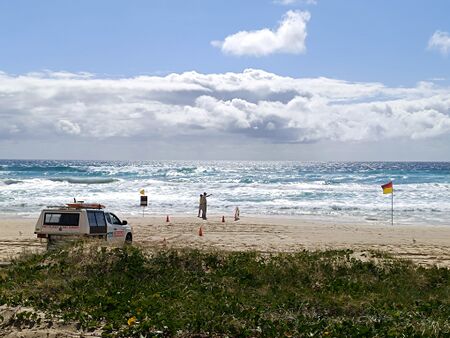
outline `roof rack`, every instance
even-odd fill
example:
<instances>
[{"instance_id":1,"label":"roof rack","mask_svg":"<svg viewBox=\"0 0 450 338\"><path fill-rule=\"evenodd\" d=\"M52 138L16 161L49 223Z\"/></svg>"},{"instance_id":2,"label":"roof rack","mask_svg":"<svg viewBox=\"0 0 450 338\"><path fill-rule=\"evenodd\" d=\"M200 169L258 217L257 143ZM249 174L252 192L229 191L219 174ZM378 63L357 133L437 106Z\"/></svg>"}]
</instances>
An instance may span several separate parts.
<instances>
[{"instance_id":1,"label":"roof rack","mask_svg":"<svg viewBox=\"0 0 450 338\"><path fill-rule=\"evenodd\" d=\"M105 207L104 205L97 203L69 203L65 205L67 205L67 208L82 209L104 209Z\"/></svg>"}]
</instances>

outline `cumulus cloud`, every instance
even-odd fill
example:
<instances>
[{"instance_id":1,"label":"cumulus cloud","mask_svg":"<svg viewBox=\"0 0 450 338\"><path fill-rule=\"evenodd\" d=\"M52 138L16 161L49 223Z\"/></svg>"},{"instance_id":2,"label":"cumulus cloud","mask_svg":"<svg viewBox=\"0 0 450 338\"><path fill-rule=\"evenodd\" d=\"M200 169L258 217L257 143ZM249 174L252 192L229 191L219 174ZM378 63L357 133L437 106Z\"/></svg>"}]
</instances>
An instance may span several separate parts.
<instances>
[{"instance_id":1,"label":"cumulus cloud","mask_svg":"<svg viewBox=\"0 0 450 338\"><path fill-rule=\"evenodd\" d=\"M80 128L78 124L65 119L63 119L58 121L57 121L56 125L57 129L64 133L75 135L81 134L80 133Z\"/></svg>"},{"instance_id":2,"label":"cumulus cloud","mask_svg":"<svg viewBox=\"0 0 450 338\"><path fill-rule=\"evenodd\" d=\"M436 31L430 38L428 44L428 48L431 49L437 50L442 54L446 56L450 51L450 35L448 32Z\"/></svg>"},{"instance_id":3,"label":"cumulus cloud","mask_svg":"<svg viewBox=\"0 0 450 338\"><path fill-rule=\"evenodd\" d=\"M307 36L306 25L310 18L310 13L306 11L288 11L284 16L277 29L273 30L266 28L254 31L242 31L226 37L223 41L211 41L212 45L221 49L225 53L239 56L246 55L254 56L258 57L276 53L286 53L297 54L304 53L306 49L305 42Z\"/></svg>"},{"instance_id":4,"label":"cumulus cloud","mask_svg":"<svg viewBox=\"0 0 450 338\"><path fill-rule=\"evenodd\" d=\"M296 78L281 76L260 70L248 69L241 73L205 74L194 72L176 73L165 76L142 76L131 78L110 79L57 73L13 75L0 73L0 139L23 140L62 138L99 139L118 138L165 138L176 144L184 136L199 140L209 136L222 135L224 141L232 139L237 135L244 138L276 143L308 143L322 141L352 142L397 139L427 139L450 134L450 88L439 86L431 82L422 82L413 87L405 88L388 87L380 83L359 83L327 78Z\"/></svg>"}]
</instances>

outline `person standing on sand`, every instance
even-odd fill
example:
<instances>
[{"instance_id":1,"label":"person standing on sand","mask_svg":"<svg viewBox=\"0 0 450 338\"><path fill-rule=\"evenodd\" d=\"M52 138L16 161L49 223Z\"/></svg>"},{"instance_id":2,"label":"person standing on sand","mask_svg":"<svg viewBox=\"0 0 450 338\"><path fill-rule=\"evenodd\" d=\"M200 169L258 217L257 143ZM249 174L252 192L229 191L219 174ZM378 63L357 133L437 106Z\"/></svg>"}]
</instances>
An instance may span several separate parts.
<instances>
[{"instance_id":1,"label":"person standing on sand","mask_svg":"<svg viewBox=\"0 0 450 338\"><path fill-rule=\"evenodd\" d=\"M201 216L203 201L203 194L200 194L199 205L198 212L198 216L196 217L201 217L200 214Z\"/></svg>"},{"instance_id":2,"label":"person standing on sand","mask_svg":"<svg viewBox=\"0 0 450 338\"><path fill-rule=\"evenodd\" d=\"M202 206L202 217L205 221L207 218L206 219L207 208L207 197L211 196L213 194L209 194L209 196L205 191L203 195Z\"/></svg>"}]
</instances>

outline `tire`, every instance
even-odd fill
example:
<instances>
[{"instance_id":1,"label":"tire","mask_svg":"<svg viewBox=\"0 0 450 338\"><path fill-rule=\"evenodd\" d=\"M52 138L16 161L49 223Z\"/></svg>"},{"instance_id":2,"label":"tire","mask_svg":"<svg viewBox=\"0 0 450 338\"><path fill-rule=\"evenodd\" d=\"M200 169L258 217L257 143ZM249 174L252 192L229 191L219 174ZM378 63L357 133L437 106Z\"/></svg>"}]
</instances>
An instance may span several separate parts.
<instances>
[{"instance_id":1,"label":"tire","mask_svg":"<svg viewBox=\"0 0 450 338\"><path fill-rule=\"evenodd\" d=\"M53 251L61 249L62 247L68 243L68 241L67 239L57 238L59 237L55 238L53 236L49 235L47 241L47 251Z\"/></svg>"},{"instance_id":2,"label":"tire","mask_svg":"<svg viewBox=\"0 0 450 338\"><path fill-rule=\"evenodd\" d=\"M127 245L131 245L132 243L132 235L131 233L127 233L125 240L125 244Z\"/></svg>"},{"instance_id":3,"label":"tire","mask_svg":"<svg viewBox=\"0 0 450 338\"><path fill-rule=\"evenodd\" d=\"M47 249L48 251L55 250L56 248L56 243L55 239L50 236L52 235L48 235L47 240Z\"/></svg>"}]
</instances>

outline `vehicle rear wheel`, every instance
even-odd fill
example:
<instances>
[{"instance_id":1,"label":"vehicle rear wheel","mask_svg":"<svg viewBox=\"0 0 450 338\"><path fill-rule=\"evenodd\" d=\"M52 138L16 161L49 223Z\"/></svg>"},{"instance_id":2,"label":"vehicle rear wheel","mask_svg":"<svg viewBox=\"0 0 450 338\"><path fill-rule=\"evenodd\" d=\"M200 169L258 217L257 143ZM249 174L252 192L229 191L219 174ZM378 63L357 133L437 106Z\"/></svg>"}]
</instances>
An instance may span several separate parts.
<instances>
[{"instance_id":1,"label":"vehicle rear wheel","mask_svg":"<svg viewBox=\"0 0 450 338\"><path fill-rule=\"evenodd\" d=\"M127 233L125 240L125 244L130 245L132 244L132 235L131 233Z\"/></svg>"},{"instance_id":2,"label":"vehicle rear wheel","mask_svg":"<svg viewBox=\"0 0 450 338\"><path fill-rule=\"evenodd\" d=\"M50 235L48 235L47 240L47 250L50 251L55 249L56 247L55 239Z\"/></svg>"}]
</instances>

